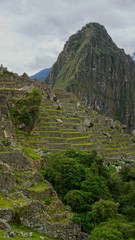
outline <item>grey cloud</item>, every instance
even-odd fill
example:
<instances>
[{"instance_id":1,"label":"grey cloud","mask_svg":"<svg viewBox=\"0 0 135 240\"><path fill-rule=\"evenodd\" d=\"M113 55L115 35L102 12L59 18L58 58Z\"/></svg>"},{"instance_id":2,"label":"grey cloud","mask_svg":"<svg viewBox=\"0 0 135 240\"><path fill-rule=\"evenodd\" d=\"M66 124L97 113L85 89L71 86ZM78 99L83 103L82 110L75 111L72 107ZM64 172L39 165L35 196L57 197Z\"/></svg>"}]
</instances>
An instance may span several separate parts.
<instances>
[{"instance_id":1,"label":"grey cloud","mask_svg":"<svg viewBox=\"0 0 135 240\"><path fill-rule=\"evenodd\" d=\"M71 34L82 28L86 23L91 22L98 22L104 25L111 36L118 46L122 48L125 48L126 52L130 52L135 51L134 40L134 35L130 33L132 27L133 28L135 21L135 16L134 12L135 6L135 1L133 0L73 0L18 0L0 0L0 16L6 16L8 19L12 19L14 23L12 27L12 31L20 36L26 41L31 41L33 48L31 51L33 51L33 59L28 63L26 58L26 64L23 66L27 68L28 71L35 71L42 68L49 67L55 61L55 57L49 57L46 50L44 49L44 54L36 49L36 45L42 41L49 42L54 41L52 40L57 39L61 42L63 41L65 42ZM54 55L58 55L58 50L54 48L53 51ZM129 35L129 37L123 37ZM19 41L17 44L19 45Z\"/></svg>"},{"instance_id":2,"label":"grey cloud","mask_svg":"<svg viewBox=\"0 0 135 240\"><path fill-rule=\"evenodd\" d=\"M44 54L43 56L36 56L31 63L29 63L26 67L26 69L30 69L29 68L31 69L31 73L35 73L45 68L53 66L52 65L52 58ZM53 62L57 61L56 60L56 58L53 58Z\"/></svg>"}]
</instances>

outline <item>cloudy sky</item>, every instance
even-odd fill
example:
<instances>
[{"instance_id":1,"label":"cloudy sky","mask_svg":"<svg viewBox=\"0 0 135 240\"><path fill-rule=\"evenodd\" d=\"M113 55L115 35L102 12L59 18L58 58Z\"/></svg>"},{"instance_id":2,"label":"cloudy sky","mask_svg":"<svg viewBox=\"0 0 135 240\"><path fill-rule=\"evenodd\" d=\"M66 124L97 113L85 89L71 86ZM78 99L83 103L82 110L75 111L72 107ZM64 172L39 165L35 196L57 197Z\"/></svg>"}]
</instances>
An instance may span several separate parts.
<instances>
[{"instance_id":1,"label":"cloudy sky","mask_svg":"<svg viewBox=\"0 0 135 240\"><path fill-rule=\"evenodd\" d=\"M80 29L86 24L90 22L97 22L104 25L113 40L120 48L124 48L127 54L132 54L135 50L135 0L0 0L0 63L8 67L8 69L21 74L25 72L30 75L44 68L50 67L55 62L65 43L71 34L76 33L76 31Z\"/></svg>"}]
</instances>

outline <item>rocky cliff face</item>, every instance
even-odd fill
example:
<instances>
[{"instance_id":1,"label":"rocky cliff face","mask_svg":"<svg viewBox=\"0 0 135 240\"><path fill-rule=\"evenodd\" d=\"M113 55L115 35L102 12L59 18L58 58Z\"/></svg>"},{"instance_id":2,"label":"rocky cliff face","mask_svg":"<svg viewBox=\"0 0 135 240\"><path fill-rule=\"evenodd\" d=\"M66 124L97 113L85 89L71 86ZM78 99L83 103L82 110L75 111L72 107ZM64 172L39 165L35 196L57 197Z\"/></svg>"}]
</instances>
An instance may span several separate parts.
<instances>
[{"instance_id":1,"label":"rocky cliff face","mask_svg":"<svg viewBox=\"0 0 135 240\"><path fill-rule=\"evenodd\" d=\"M65 45L63 50L59 56L57 61L54 65L46 81L49 84L54 88L61 89L65 89L72 92L82 99L84 99L91 106L97 110L119 120L131 129L135 128L135 117L134 119L135 111L135 65L130 56L125 54L123 49L119 49L108 34L105 28L101 25L97 23L88 24L75 34L71 36Z\"/></svg>"}]
</instances>

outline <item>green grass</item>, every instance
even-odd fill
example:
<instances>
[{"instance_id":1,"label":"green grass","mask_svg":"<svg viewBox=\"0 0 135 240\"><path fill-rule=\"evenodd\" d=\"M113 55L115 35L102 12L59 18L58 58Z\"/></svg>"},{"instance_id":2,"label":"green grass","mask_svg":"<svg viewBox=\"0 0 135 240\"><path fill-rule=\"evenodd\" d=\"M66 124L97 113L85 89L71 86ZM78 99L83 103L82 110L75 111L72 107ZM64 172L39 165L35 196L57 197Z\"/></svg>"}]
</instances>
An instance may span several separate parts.
<instances>
[{"instance_id":1,"label":"green grass","mask_svg":"<svg viewBox=\"0 0 135 240\"><path fill-rule=\"evenodd\" d=\"M49 105L40 105L40 108L44 108L42 107L49 108L55 108L55 106Z\"/></svg>"},{"instance_id":2,"label":"green grass","mask_svg":"<svg viewBox=\"0 0 135 240\"><path fill-rule=\"evenodd\" d=\"M1 105L1 107L7 107L7 105Z\"/></svg>"},{"instance_id":3,"label":"green grass","mask_svg":"<svg viewBox=\"0 0 135 240\"><path fill-rule=\"evenodd\" d=\"M0 154L4 154L3 153L5 154L9 154L13 152L7 151L1 151Z\"/></svg>"},{"instance_id":4,"label":"green grass","mask_svg":"<svg viewBox=\"0 0 135 240\"><path fill-rule=\"evenodd\" d=\"M41 133L45 133L43 132L48 133L58 133L58 131L38 131ZM41 136L40 135L40 137L41 137Z\"/></svg>"},{"instance_id":5,"label":"green grass","mask_svg":"<svg viewBox=\"0 0 135 240\"><path fill-rule=\"evenodd\" d=\"M33 191L34 191L38 193L43 192L45 188L46 189L51 187L50 186L44 182L42 181L43 182L38 182L38 186L36 187L37 186L33 186L29 188L27 189Z\"/></svg>"},{"instance_id":6,"label":"green grass","mask_svg":"<svg viewBox=\"0 0 135 240\"><path fill-rule=\"evenodd\" d=\"M31 157L32 159L38 161L43 160L35 151L34 149L28 147L24 147L24 150L27 156Z\"/></svg>"},{"instance_id":7,"label":"green grass","mask_svg":"<svg viewBox=\"0 0 135 240\"><path fill-rule=\"evenodd\" d=\"M47 139L64 139L66 138L60 137L48 137L42 136L42 138Z\"/></svg>"},{"instance_id":8,"label":"green grass","mask_svg":"<svg viewBox=\"0 0 135 240\"><path fill-rule=\"evenodd\" d=\"M12 205L17 205L18 207L23 206L28 204L26 200L22 198L18 199L10 199L10 201L7 201L5 197L4 198L2 194L0 194L0 209L8 208L13 209L14 209L14 206Z\"/></svg>"},{"instance_id":9,"label":"green grass","mask_svg":"<svg viewBox=\"0 0 135 240\"><path fill-rule=\"evenodd\" d=\"M43 150L42 151L48 152L53 150L58 152L58 151L62 152L60 151L64 152L66 150L64 149L56 149L44 148L39 148Z\"/></svg>"},{"instance_id":10,"label":"green grass","mask_svg":"<svg viewBox=\"0 0 135 240\"><path fill-rule=\"evenodd\" d=\"M0 88L0 90L15 90L15 88Z\"/></svg>"},{"instance_id":11,"label":"green grass","mask_svg":"<svg viewBox=\"0 0 135 240\"><path fill-rule=\"evenodd\" d=\"M76 105L74 103L66 102L68 103L63 103L63 105Z\"/></svg>"},{"instance_id":12,"label":"green grass","mask_svg":"<svg viewBox=\"0 0 135 240\"><path fill-rule=\"evenodd\" d=\"M69 143L65 143L61 142L63 143L46 143L50 145L50 144L53 145L69 145Z\"/></svg>"},{"instance_id":13,"label":"green grass","mask_svg":"<svg viewBox=\"0 0 135 240\"><path fill-rule=\"evenodd\" d=\"M59 112L66 112L63 110L51 109L46 109L46 111L50 112L48 111L52 112L50 111ZM43 114L43 112L47 113L44 111L40 111L40 114L42 112Z\"/></svg>"},{"instance_id":14,"label":"green grass","mask_svg":"<svg viewBox=\"0 0 135 240\"><path fill-rule=\"evenodd\" d=\"M63 130L74 131L75 133L75 129L73 128L60 128L60 130L65 131ZM78 133L80 133L79 131Z\"/></svg>"},{"instance_id":15,"label":"green grass","mask_svg":"<svg viewBox=\"0 0 135 240\"><path fill-rule=\"evenodd\" d=\"M71 140L75 139L79 140L77 139L83 139L88 138L92 135L87 135L85 136L77 137L67 138L67 140Z\"/></svg>"},{"instance_id":16,"label":"green grass","mask_svg":"<svg viewBox=\"0 0 135 240\"><path fill-rule=\"evenodd\" d=\"M79 111L75 111L75 113L81 113L85 112L81 110Z\"/></svg>"},{"instance_id":17,"label":"green grass","mask_svg":"<svg viewBox=\"0 0 135 240\"><path fill-rule=\"evenodd\" d=\"M52 240L56 239L54 240L59 240L59 239L47 237L48 236L35 232L37 231L33 231L33 230L23 226L24 225L20 225L18 228L16 225L12 224L9 226L11 226L11 230L13 231L26 233L33 232L33 236L32 237L28 237L26 238L18 236L18 235L13 238L10 238L12 240L12 239L15 240L25 240L23 239L28 240L28 239L32 240L41 240L40 237L41 236L45 238L47 240ZM9 238L6 239L7 238L0 238L2 240L9 240Z\"/></svg>"},{"instance_id":18,"label":"green grass","mask_svg":"<svg viewBox=\"0 0 135 240\"><path fill-rule=\"evenodd\" d=\"M54 129L52 128L58 129L58 127L54 126L47 126L43 125L42 127L42 125L38 125L38 128L42 128L40 127L44 128L48 128L46 129L50 128Z\"/></svg>"},{"instance_id":19,"label":"green grass","mask_svg":"<svg viewBox=\"0 0 135 240\"><path fill-rule=\"evenodd\" d=\"M31 143L44 143L44 141L38 140L26 140L26 142Z\"/></svg>"},{"instance_id":20,"label":"green grass","mask_svg":"<svg viewBox=\"0 0 135 240\"><path fill-rule=\"evenodd\" d=\"M80 135L80 133L84 134L84 132L75 132L77 131L70 132L66 132L62 131L62 133L69 133L73 134L76 133L74 134L79 133ZM75 130L74 128L73 130ZM64 128L64 130L65 130L65 129Z\"/></svg>"},{"instance_id":21,"label":"green grass","mask_svg":"<svg viewBox=\"0 0 135 240\"><path fill-rule=\"evenodd\" d=\"M135 151L129 151L131 152L127 152L127 154L135 154Z\"/></svg>"},{"instance_id":22,"label":"green grass","mask_svg":"<svg viewBox=\"0 0 135 240\"><path fill-rule=\"evenodd\" d=\"M60 118L65 119L73 119L71 120L77 119L77 120L81 118L75 117L70 117L66 116L68 117L61 116L51 115L52 116L41 117L41 119L45 118L44 119L57 118L58 118L62 119Z\"/></svg>"},{"instance_id":23,"label":"green grass","mask_svg":"<svg viewBox=\"0 0 135 240\"><path fill-rule=\"evenodd\" d=\"M73 146L77 146L78 144L78 146L82 145L86 146L84 145L92 145L96 143L97 142L86 142L88 143L83 143L71 144Z\"/></svg>"},{"instance_id":24,"label":"green grass","mask_svg":"<svg viewBox=\"0 0 135 240\"><path fill-rule=\"evenodd\" d=\"M113 152L106 153L106 155L111 155L118 154L122 154L122 152L120 152L116 151L115 153L115 151Z\"/></svg>"},{"instance_id":25,"label":"green grass","mask_svg":"<svg viewBox=\"0 0 135 240\"><path fill-rule=\"evenodd\" d=\"M37 134L33 135L29 134L29 135L26 136L29 137L40 137L42 136Z\"/></svg>"}]
</instances>

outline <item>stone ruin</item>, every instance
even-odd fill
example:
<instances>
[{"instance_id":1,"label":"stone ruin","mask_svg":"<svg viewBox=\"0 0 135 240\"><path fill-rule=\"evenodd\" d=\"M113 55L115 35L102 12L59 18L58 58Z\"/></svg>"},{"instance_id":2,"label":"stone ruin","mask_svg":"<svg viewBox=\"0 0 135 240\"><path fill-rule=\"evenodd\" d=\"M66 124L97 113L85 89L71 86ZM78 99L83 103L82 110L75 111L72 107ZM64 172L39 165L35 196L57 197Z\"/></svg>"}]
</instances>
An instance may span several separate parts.
<instances>
[{"instance_id":1,"label":"stone ruin","mask_svg":"<svg viewBox=\"0 0 135 240\"><path fill-rule=\"evenodd\" d=\"M7 68L3 67L3 64L1 64L0 68L0 72L2 75L4 71L7 71Z\"/></svg>"}]
</instances>

